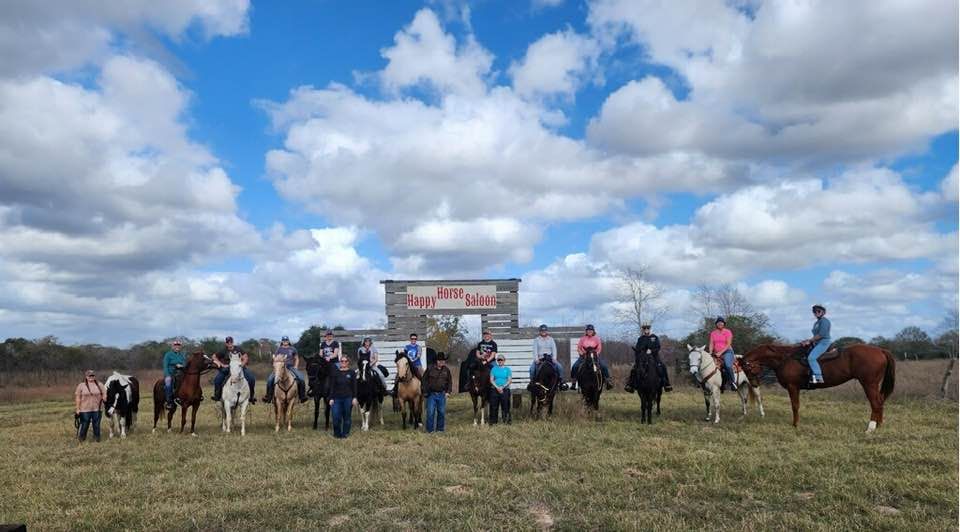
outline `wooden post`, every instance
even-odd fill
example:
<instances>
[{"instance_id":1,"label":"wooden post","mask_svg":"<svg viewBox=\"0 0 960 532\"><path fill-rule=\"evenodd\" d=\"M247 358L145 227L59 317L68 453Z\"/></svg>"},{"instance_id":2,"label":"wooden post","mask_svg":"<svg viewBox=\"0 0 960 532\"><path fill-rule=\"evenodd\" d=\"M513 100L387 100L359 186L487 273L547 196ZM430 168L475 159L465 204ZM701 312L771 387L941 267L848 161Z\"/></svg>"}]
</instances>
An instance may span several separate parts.
<instances>
[{"instance_id":1,"label":"wooden post","mask_svg":"<svg viewBox=\"0 0 960 532\"><path fill-rule=\"evenodd\" d=\"M955 366L956 358L951 358L944 374L943 379L940 390L940 396L943 400L946 396L948 382Z\"/></svg>"}]
</instances>

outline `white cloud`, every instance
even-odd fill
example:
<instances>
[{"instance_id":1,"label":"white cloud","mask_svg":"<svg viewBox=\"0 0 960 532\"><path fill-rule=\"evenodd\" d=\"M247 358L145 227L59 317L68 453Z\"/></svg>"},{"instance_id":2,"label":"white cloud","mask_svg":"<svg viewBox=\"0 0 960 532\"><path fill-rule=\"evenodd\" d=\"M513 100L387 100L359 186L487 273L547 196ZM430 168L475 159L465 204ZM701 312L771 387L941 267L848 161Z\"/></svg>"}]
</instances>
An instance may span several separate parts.
<instances>
[{"instance_id":1,"label":"white cloud","mask_svg":"<svg viewBox=\"0 0 960 532\"><path fill-rule=\"evenodd\" d=\"M524 97L547 96L558 94L571 99L590 71L597 67L596 63L600 52L600 46L591 39L568 30L545 35L530 45L521 61L511 64L509 72L513 80L513 86L516 92Z\"/></svg>"},{"instance_id":2,"label":"white cloud","mask_svg":"<svg viewBox=\"0 0 960 532\"><path fill-rule=\"evenodd\" d=\"M951 170L941 183L941 192L945 201L950 202L958 202L958 193L960 193L960 182L958 182L958 167L955 163Z\"/></svg>"}]
</instances>

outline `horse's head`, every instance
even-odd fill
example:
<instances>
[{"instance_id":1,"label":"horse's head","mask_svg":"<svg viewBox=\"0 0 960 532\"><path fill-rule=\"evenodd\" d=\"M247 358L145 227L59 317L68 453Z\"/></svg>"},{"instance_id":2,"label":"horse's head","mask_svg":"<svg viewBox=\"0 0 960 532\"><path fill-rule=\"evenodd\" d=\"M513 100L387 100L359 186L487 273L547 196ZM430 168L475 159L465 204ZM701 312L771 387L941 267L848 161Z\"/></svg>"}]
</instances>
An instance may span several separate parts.
<instances>
[{"instance_id":1,"label":"horse's head","mask_svg":"<svg viewBox=\"0 0 960 532\"><path fill-rule=\"evenodd\" d=\"M398 350L396 353L396 368L398 380L403 381L409 377L410 373L410 364L409 360L404 352Z\"/></svg>"},{"instance_id":2,"label":"horse's head","mask_svg":"<svg viewBox=\"0 0 960 532\"><path fill-rule=\"evenodd\" d=\"M770 344L763 344L752 349L741 357L739 357L740 366L746 374L751 384L755 386L758 382L759 378L763 372L763 365L775 369L780 367L800 346L796 345L790 346Z\"/></svg>"},{"instance_id":3,"label":"horse's head","mask_svg":"<svg viewBox=\"0 0 960 532\"><path fill-rule=\"evenodd\" d=\"M117 411L126 411L128 401L127 400L126 385L118 378L112 376L107 381L107 392L105 402L106 415L110 417Z\"/></svg>"},{"instance_id":4,"label":"horse's head","mask_svg":"<svg viewBox=\"0 0 960 532\"><path fill-rule=\"evenodd\" d=\"M229 368L230 372L230 383L237 383L243 377L242 372L242 367L241 356L237 353L231 353L230 356Z\"/></svg>"},{"instance_id":5,"label":"horse's head","mask_svg":"<svg viewBox=\"0 0 960 532\"><path fill-rule=\"evenodd\" d=\"M689 366L691 370L698 370L702 361L707 355L706 346L696 347L687 344L687 348L689 352L688 359Z\"/></svg>"},{"instance_id":6,"label":"horse's head","mask_svg":"<svg viewBox=\"0 0 960 532\"><path fill-rule=\"evenodd\" d=\"M213 362L201 349L192 353L186 360L186 369L193 373L198 373L206 369L213 367Z\"/></svg>"}]
</instances>

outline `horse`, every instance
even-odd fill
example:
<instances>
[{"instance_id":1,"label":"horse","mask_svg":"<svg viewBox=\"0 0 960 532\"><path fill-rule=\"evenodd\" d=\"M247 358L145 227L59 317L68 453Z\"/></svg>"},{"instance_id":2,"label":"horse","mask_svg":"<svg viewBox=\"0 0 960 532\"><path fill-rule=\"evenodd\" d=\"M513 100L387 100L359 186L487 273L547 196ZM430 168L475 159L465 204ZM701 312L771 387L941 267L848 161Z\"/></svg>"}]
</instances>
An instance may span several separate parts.
<instances>
[{"instance_id":1,"label":"horse","mask_svg":"<svg viewBox=\"0 0 960 532\"><path fill-rule=\"evenodd\" d=\"M379 382L376 375L372 372L378 371L375 367L371 367L368 360L361 360L357 378L357 397L358 407L361 414L363 431L368 431L371 413L379 417L380 425L384 424L382 412L382 402L383 398L380 392Z\"/></svg>"},{"instance_id":2,"label":"horse","mask_svg":"<svg viewBox=\"0 0 960 532\"><path fill-rule=\"evenodd\" d=\"M552 416L553 410L554 399L559 387L560 376L552 362L541 361L535 368L534 377L530 384L529 388L531 395L531 401L530 414L534 416L534 407L536 407L536 417L540 417L543 409L546 405L548 416Z\"/></svg>"},{"instance_id":3,"label":"horse","mask_svg":"<svg viewBox=\"0 0 960 532\"><path fill-rule=\"evenodd\" d=\"M196 351L187 358L181 383L176 392L176 397L179 401L181 412L181 422L180 433L185 429L187 408L192 407L190 435L196 436L195 429L196 414L202 399L202 390L200 382L200 375L213 367L212 361L201 351ZM162 414L165 403L164 381L163 377L155 382L153 389L154 411L154 421L153 432L155 432L157 422ZM167 431L171 431L171 424L176 408L167 411Z\"/></svg>"},{"instance_id":4,"label":"horse","mask_svg":"<svg viewBox=\"0 0 960 532\"><path fill-rule=\"evenodd\" d=\"M114 437L115 427L122 439L126 437L128 427L131 431L136 423L139 401L139 383L137 379L131 376L121 374L115 371L105 382L106 391L105 408L105 415L111 420L108 424L110 438Z\"/></svg>"},{"instance_id":5,"label":"horse","mask_svg":"<svg viewBox=\"0 0 960 532\"><path fill-rule=\"evenodd\" d=\"M325 421L324 429L329 431L331 414L329 402L326 399L328 395L328 379L331 369L336 369L333 363L318 355L306 359L306 364L307 376L314 400L313 430L318 430L318 423L321 403L323 404Z\"/></svg>"},{"instance_id":6,"label":"horse","mask_svg":"<svg viewBox=\"0 0 960 532\"><path fill-rule=\"evenodd\" d=\"M703 389L707 415L705 420L709 422L712 416L715 424L719 422L720 397L722 385L721 364L706 352L706 345L696 348L688 344L689 356L689 363L691 371L696 370L699 377L698 382ZM746 373L735 369L735 378L743 416L746 416L748 399L751 399L757 403L760 416L765 418L765 413L759 388L759 383L750 382ZM737 354L737 360L742 360L741 356Z\"/></svg>"},{"instance_id":7,"label":"horse","mask_svg":"<svg viewBox=\"0 0 960 532\"><path fill-rule=\"evenodd\" d=\"M638 351L633 347L637 362L634 368L633 377L633 385L641 401L641 423L652 424L653 405L656 404L657 415L660 416L660 401L662 393L662 386L657 368L655 357L646 350Z\"/></svg>"},{"instance_id":8,"label":"horse","mask_svg":"<svg viewBox=\"0 0 960 532\"><path fill-rule=\"evenodd\" d=\"M583 361L580 365L577 377L577 382L584 404L589 407L599 411L599 403L605 382L598 359L598 356L594 348L587 348L583 356Z\"/></svg>"},{"instance_id":9,"label":"horse","mask_svg":"<svg viewBox=\"0 0 960 532\"><path fill-rule=\"evenodd\" d=\"M860 383L871 406L871 415L867 427L867 433L875 431L883 422L883 406L894 390L895 380L895 360L890 352L880 347L868 344L856 344L841 348L830 349L819 358L825 383L813 385L809 384L809 367L794 357L801 357L806 362L806 349L800 345L781 345L767 344L758 346L742 357L741 364L751 382L756 382L765 367L775 371L778 382L787 390L790 397L793 417L793 426L797 427L799 420L799 390L833 387L855 379Z\"/></svg>"},{"instance_id":10,"label":"horse","mask_svg":"<svg viewBox=\"0 0 960 532\"><path fill-rule=\"evenodd\" d=\"M295 407L299 401L296 377L286 368L286 355L276 355L272 358L275 378L274 398L275 422L275 432L279 432L282 422L286 423L288 432L292 431L292 424Z\"/></svg>"},{"instance_id":11,"label":"horse","mask_svg":"<svg viewBox=\"0 0 960 532\"><path fill-rule=\"evenodd\" d=\"M423 399L421 393L421 383L412 370L410 362L404 351L400 350L395 352L397 377L396 383L397 389L397 402L399 402L402 420L402 428L406 430L408 417L413 428L417 429L422 423L422 417Z\"/></svg>"},{"instance_id":12,"label":"horse","mask_svg":"<svg viewBox=\"0 0 960 532\"><path fill-rule=\"evenodd\" d=\"M241 436L245 435L245 419L250 397L249 386L243 374L240 355L235 353L231 353L229 366L230 372L229 378L225 383L222 392L222 401L217 404L217 411L221 418L221 427L223 432L230 433L232 426L232 417L234 412L238 413L241 427Z\"/></svg>"},{"instance_id":13,"label":"horse","mask_svg":"<svg viewBox=\"0 0 960 532\"><path fill-rule=\"evenodd\" d=\"M467 389L469 393L473 404L474 416L474 426L478 425L482 426L486 424L485 415L491 387L490 377L491 369L490 365L482 363L478 360L468 372Z\"/></svg>"}]
</instances>

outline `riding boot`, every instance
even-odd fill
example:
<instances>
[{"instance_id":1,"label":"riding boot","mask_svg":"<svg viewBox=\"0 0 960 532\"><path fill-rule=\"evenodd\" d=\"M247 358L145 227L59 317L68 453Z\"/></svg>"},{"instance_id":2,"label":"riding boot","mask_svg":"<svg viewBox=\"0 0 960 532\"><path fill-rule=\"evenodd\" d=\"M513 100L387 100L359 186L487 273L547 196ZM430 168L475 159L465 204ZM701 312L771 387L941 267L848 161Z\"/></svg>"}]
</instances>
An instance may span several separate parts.
<instances>
[{"instance_id":1,"label":"riding boot","mask_svg":"<svg viewBox=\"0 0 960 532\"><path fill-rule=\"evenodd\" d=\"M297 385L300 402L302 403L307 402L308 398L305 391L305 383L297 379Z\"/></svg>"},{"instance_id":2,"label":"riding boot","mask_svg":"<svg viewBox=\"0 0 960 532\"><path fill-rule=\"evenodd\" d=\"M663 388L663 391L668 392L672 392L672 387L669 380L669 376L665 366L662 365L658 367L661 379L661 384Z\"/></svg>"},{"instance_id":3,"label":"riding boot","mask_svg":"<svg viewBox=\"0 0 960 532\"><path fill-rule=\"evenodd\" d=\"M221 401L222 389L223 385L222 384L218 386L215 386L214 394L211 400L215 402L220 401Z\"/></svg>"}]
</instances>

